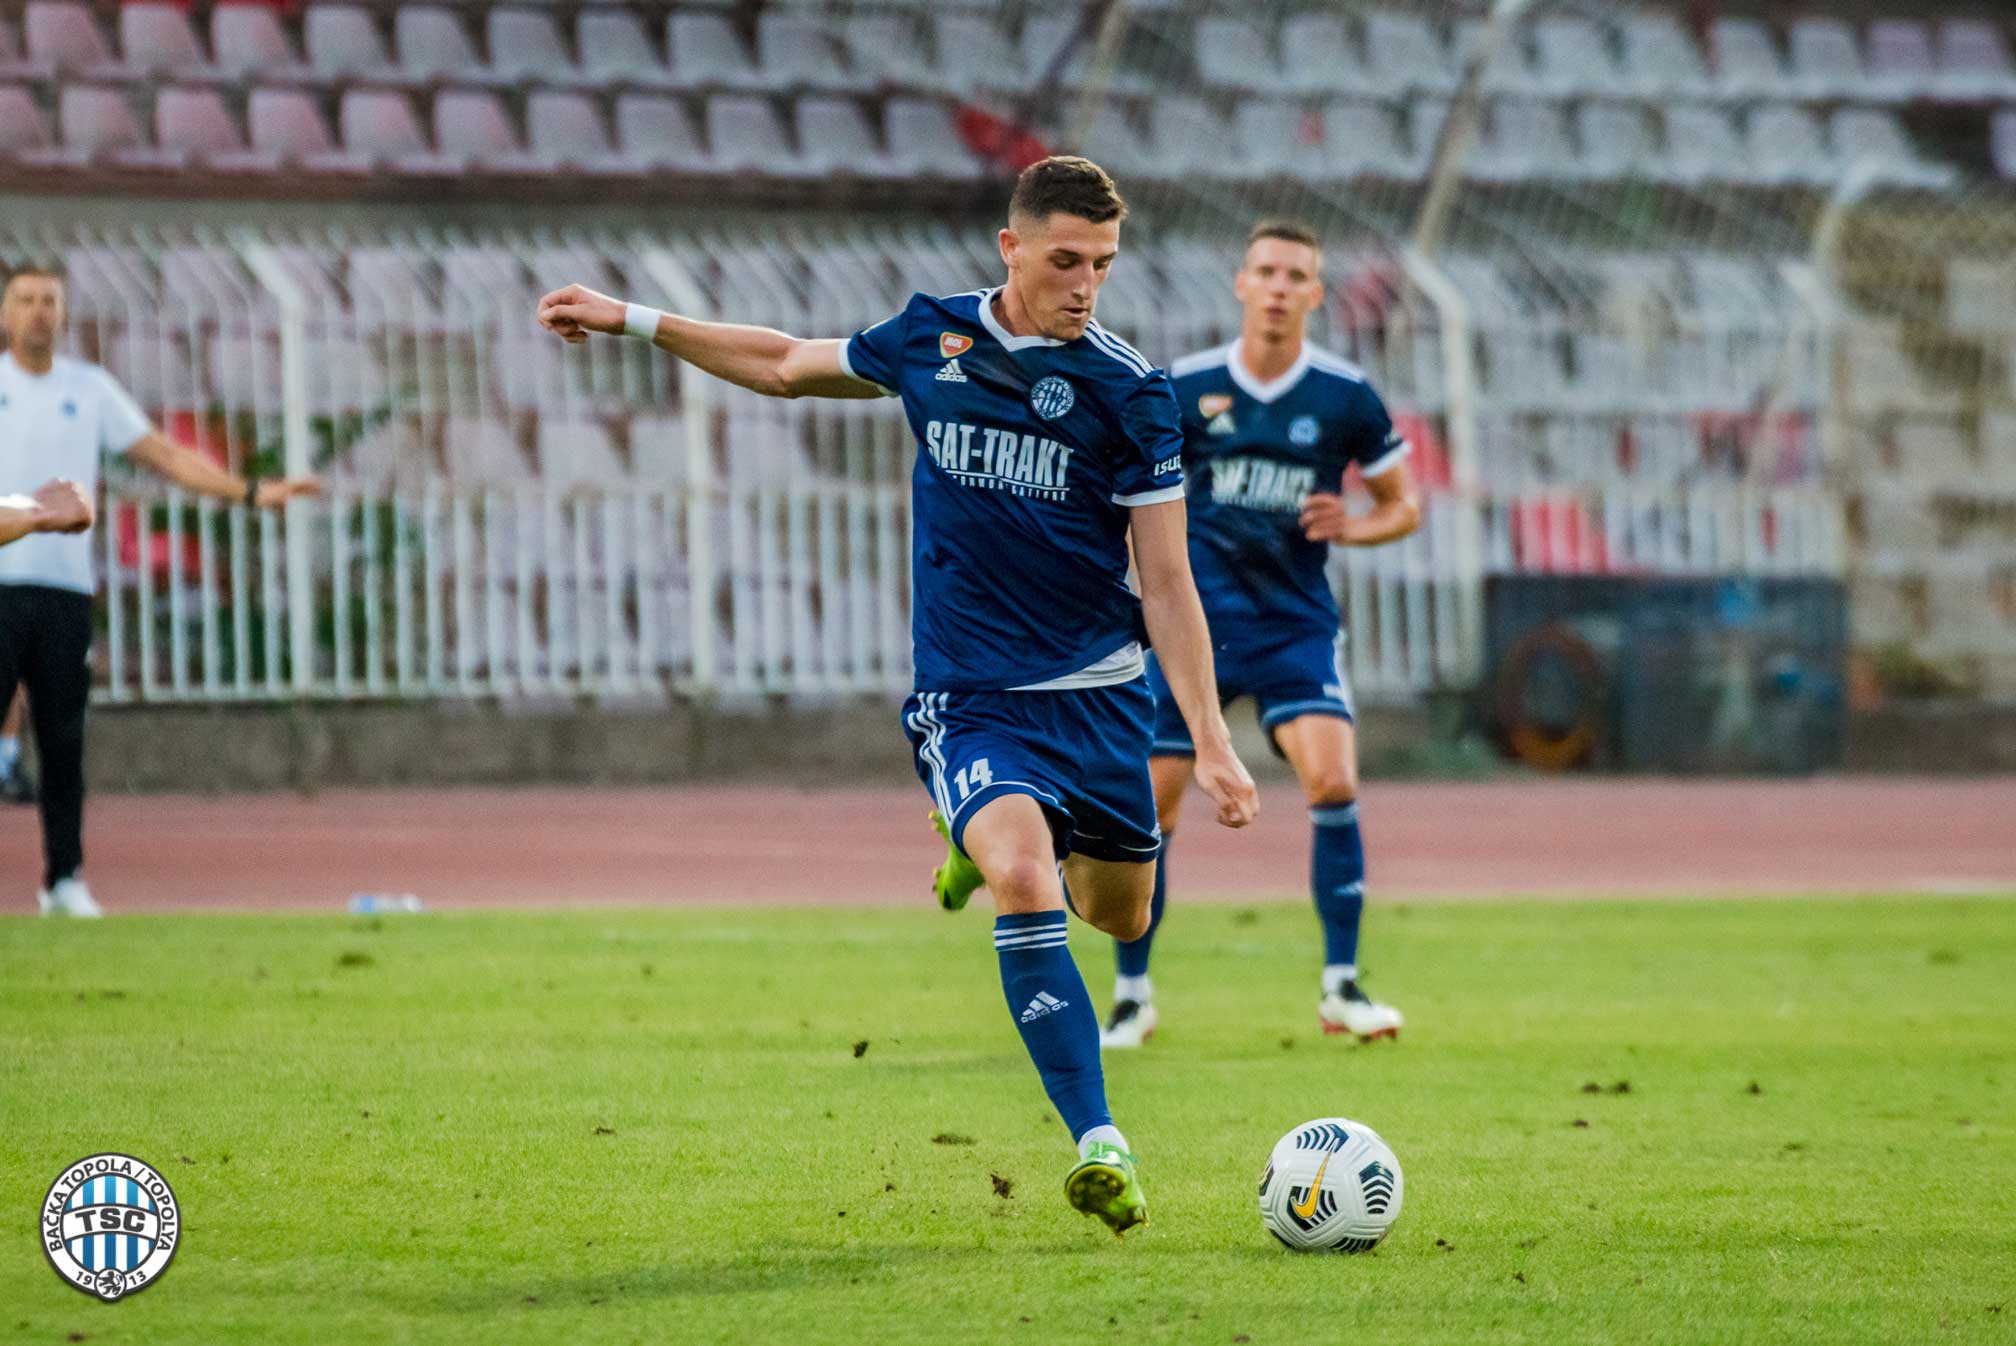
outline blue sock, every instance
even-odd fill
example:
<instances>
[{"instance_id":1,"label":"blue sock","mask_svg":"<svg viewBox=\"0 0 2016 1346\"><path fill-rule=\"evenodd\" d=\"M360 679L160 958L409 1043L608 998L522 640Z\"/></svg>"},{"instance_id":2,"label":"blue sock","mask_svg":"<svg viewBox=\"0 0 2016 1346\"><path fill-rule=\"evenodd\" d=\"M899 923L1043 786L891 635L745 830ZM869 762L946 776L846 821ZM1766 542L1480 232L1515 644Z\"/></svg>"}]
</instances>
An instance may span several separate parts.
<instances>
[{"instance_id":1,"label":"blue sock","mask_svg":"<svg viewBox=\"0 0 2016 1346\"><path fill-rule=\"evenodd\" d=\"M1093 1128L1113 1124L1105 1097L1097 1019L1088 992L1066 944L1067 915L1060 911L997 916L994 936L1006 1001L1047 1093L1075 1141Z\"/></svg>"},{"instance_id":2,"label":"blue sock","mask_svg":"<svg viewBox=\"0 0 2016 1346\"><path fill-rule=\"evenodd\" d=\"M1145 977L1148 973L1153 938L1163 918L1166 896L1167 869L1171 838L1165 837L1157 862L1151 906L1151 920L1147 931L1135 941L1115 941L1117 974L1122 977Z\"/></svg>"},{"instance_id":3,"label":"blue sock","mask_svg":"<svg viewBox=\"0 0 2016 1346\"><path fill-rule=\"evenodd\" d=\"M1350 804L1313 808L1310 815L1314 826L1311 879L1315 903L1324 928L1326 969L1349 968L1355 978L1359 930L1362 913L1365 863L1356 802Z\"/></svg>"}]
</instances>

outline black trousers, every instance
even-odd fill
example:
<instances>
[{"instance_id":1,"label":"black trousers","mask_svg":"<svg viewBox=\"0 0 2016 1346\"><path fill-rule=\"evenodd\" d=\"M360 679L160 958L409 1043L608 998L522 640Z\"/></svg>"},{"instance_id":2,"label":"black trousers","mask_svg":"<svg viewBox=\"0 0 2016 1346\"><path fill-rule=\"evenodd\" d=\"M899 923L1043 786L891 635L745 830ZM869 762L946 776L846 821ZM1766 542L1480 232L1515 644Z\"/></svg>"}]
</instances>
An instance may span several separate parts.
<instances>
[{"instance_id":1,"label":"black trousers","mask_svg":"<svg viewBox=\"0 0 2016 1346\"><path fill-rule=\"evenodd\" d=\"M45 586L0 584L0 714L11 701L19 684L26 685L40 768L40 804L45 860L44 888L76 874L82 863L82 837L84 729L90 689L89 650L92 638L93 602L88 594Z\"/></svg>"}]
</instances>

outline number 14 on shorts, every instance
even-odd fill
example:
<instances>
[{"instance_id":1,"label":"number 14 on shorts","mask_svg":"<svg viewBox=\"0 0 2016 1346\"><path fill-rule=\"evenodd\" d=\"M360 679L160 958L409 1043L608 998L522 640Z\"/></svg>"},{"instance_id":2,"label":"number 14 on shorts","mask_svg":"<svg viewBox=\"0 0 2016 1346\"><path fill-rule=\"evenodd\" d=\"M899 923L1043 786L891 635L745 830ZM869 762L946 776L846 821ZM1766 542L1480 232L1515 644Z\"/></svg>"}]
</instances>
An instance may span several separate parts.
<instances>
[{"instance_id":1,"label":"number 14 on shorts","mask_svg":"<svg viewBox=\"0 0 2016 1346\"><path fill-rule=\"evenodd\" d=\"M959 798L962 805L974 792L990 786L993 779L988 759L983 757L975 759L958 770L953 779L959 791Z\"/></svg>"}]
</instances>

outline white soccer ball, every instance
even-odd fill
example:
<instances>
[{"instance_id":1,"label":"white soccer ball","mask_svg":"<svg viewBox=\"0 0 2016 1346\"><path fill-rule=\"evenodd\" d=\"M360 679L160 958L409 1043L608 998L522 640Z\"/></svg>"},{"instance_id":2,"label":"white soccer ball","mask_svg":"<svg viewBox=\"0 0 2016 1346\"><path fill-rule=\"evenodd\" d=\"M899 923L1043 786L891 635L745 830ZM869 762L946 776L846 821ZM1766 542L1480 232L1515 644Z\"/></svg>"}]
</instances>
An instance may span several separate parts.
<instances>
[{"instance_id":1,"label":"white soccer ball","mask_svg":"<svg viewBox=\"0 0 2016 1346\"><path fill-rule=\"evenodd\" d=\"M1259 1187L1259 1207L1263 1226L1285 1246L1298 1251L1364 1252L1378 1245L1390 1230L1402 1207L1403 1183L1399 1162L1390 1147L1373 1130L1347 1118L1324 1118L1298 1126L1275 1144Z\"/></svg>"}]
</instances>

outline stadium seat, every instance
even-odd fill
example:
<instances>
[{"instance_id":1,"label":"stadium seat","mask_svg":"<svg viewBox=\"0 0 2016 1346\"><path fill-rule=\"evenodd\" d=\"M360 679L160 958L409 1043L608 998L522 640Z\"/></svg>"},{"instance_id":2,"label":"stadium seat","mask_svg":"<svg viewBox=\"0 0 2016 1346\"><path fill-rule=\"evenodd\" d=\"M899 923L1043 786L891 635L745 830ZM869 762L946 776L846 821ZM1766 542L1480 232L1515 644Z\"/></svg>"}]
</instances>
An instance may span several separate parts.
<instances>
[{"instance_id":1,"label":"stadium seat","mask_svg":"<svg viewBox=\"0 0 2016 1346\"><path fill-rule=\"evenodd\" d=\"M1534 78L1525 53L1523 25L1516 25L1512 31L1499 33L1490 61L1483 74L1481 88L1488 93L1501 93L1534 86ZM1493 34L1492 24L1481 18L1460 20L1455 28L1449 50L1452 67L1459 77L1473 56Z\"/></svg>"},{"instance_id":2,"label":"stadium seat","mask_svg":"<svg viewBox=\"0 0 2016 1346\"><path fill-rule=\"evenodd\" d=\"M218 172L271 172L281 167L279 154L249 149L239 125L218 89L207 87L169 87L158 92L155 107L156 143L163 157L179 163L195 162Z\"/></svg>"},{"instance_id":3,"label":"stadium seat","mask_svg":"<svg viewBox=\"0 0 2016 1346\"><path fill-rule=\"evenodd\" d=\"M339 118L344 150L373 168L396 166L415 172L452 171L454 164L436 159L407 96L399 91L376 89L348 89L342 96Z\"/></svg>"},{"instance_id":4,"label":"stadium seat","mask_svg":"<svg viewBox=\"0 0 2016 1346\"><path fill-rule=\"evenodd\" d=\"M446 418L443 440L448 474L456 487L507 487L530 482L536 478L532 468L508 424L491 418L455 415Z\"/></svg>"},{"instance_id":5,"label":"stadium seat","mask_svg":"<svg viewBox=\"0 0 2016 1346\"><path fill-rule=\"evenodd\" d=\"M1292 15L1283 22L1280 35L1283 58L1277 87L1290 93L1329 94L1350 92L1364 87L1363 74L1364 62L1347 31L1341 13L1305 12Z\"/></svg>"},{"instance_id":6,"label":"stadium seat","mask_svg":"<svg viewBox=\"0 0 2016 1346\"><path fill-rule=\"evenodd\" d=\"M1642 104L1615 102L1585 102L1577 110L1577 127L1581 150L1581 168L1586 177L1608 179L1651 176L1657 156L1656 142Z\"/></svg>"},{"instance_id":7,"label":"stadium seat","mask_svg":"<svg viewBox=\"0 0 2016 1346\"><path fill-rule=\"evenodd\" d=\"M39 157L48 157L55 149L48 123L29 89L13 85L0 85L0 158L17 158L33 162Z\"/></svg>"},{"instance_id":8,"label":"stadium seat","mask_svg":"<svg viewBox=\"0 0 2016 1346\"><path fill-rule=\"evenodd\" d=\"M1785 74L1774 37L1768 27L1760 21L1724 18L1716 20L1710 28L1709 39L1717 86L1725 96L1744 98L1783 93Z\"/></svg>"},{"instance_id":9,"label":"stadium seat","mask_svg":"<svg viewBox=\"0 0 2016 1346\"><path fill-rule=\"evenodd\" d=\"M351 155L338 146L313 94L297 89L256 88L249 94L246 119L254 152L276 155L282 164L296 164L315 172L361 172L370 169L369 159Z\"/></svg>"},{"instance_id":10,"label":"stadium seat","mask_svg":"<svg viewBox=\"0 0 2016 1346\"><path fill-rule=\"evenodd\" d=\"M83 4L65 0L30 0L24 11L23 30L28 57L67 73L104 76L115 66L111 51L91 11Z\"/></svg>"},{"instance_id":11,"label":"stadium seat","mask_svg":"<svg viewBox=\"0 0 2016 1346\"><path fill-rule=\"evenodd\" d=\"M488 90L445 90L434 99L433 122L438 156L453 161L461 171L473 167L493 172L523 173L539 171L541 162L526 153L498 95Z\"/></svg>"},{"instance_id":12,"label":"stadium seat","mask_svg":"<svg viewBox=\"0 0 2016 1346\"><path fill-rule=\"evenodd\" d=\"M1282 86L1283 74L1265 31L1244 20L1219 17L1205 17L1198 20L1195 32L1195 60L1207 83L1221 88L1273 92Z\"/></svg>"},{"instance_id":13,"label":"stadium seat","mask_svg":"<svg viewBox=\"0 0 2016 1346\"><path fill-rule=\"evenodd\" d=\"M211 39L215 63L221 72L240 79L256 75L271 79L300 78L307 70L294 49L277 12L266 5L253 3L218 4L210 13Z\"/></svg>"},{"instance_id":14,"label":"stadium seat","mask_svg":"<svg viewBox=\"0 0 2016 1346\"><path fill-rule=\"evenodd\" d=\"M1409 176L1410 162L1398 139L1394 115L1387 103L1347 99L1333 101L1325 105L1320 143L1308 144L1298 130L1297 145L1302 151L1286 166L1292 171L1311 174L1319 179L1349 179L1366 176L1393 179Z\"/></svg>"},{"instance_id":15,"label":"stadium seat","mask_svg":"<svg viewBox=\"0 0 2016 1346\"><path fill-rule=\"evenodd\" d=\"M1362 67L1373 81L1397 81L1394 92L1410 89L1441 93L1454 92L1460 77L1441 41L1421 15L1401 12L1374 11L1366 15L1364 22L1366 57ZM1375 83L1370 89L1386 93L1386 87Z\"/></svg>"},{"instance_id":16,"label":"stadium seat","mask_svg":"<svg viewBox=\"0 0 2016 1346\"><path fill-rule=\"evenodd\" d=\"M726 87L739 88L760 87L763 83L749 51L724 15L675 11L668 18L667 43L670 65L680 84L690 88Z\"/></svg>"},{"instance_id":17,"label":"stadium seat","mask_svg":"<svg viewBox=\"0 0 2016 1346\"><path fill-rule=\"evenodd\" d=\"M1133 176L1161 176L1161 164L1153 146L1138 126L1129 109L1118 98L1107 98L1100 107L1087 130L1082 152L1122 179Z\"/></svg>"},{"instance_id":18,"label":"stadium seat","mask_svg":"<svg viewBox=\"0 0 2016 1346\"><path fill-rule=\"evenodd\" d=\"M0 15L0 79L14 80L45 79L53 75L53 68L46 64L38 66L26 58L14 25L10 19Z\"/></svg>"},{"instance_id":19,"label":"stadium seat","mask_svg":"<svg viewBox=\"0 0 2016 1346\"><path fill-rule=\"evenodd\" d=\"M545 11L502 7L488 10L485 21L490 71L499 78L516 82L571 83L579 76L552 16Z\"/></svg>"},{"instance_id":20,"label":"stadium seat","mask_svg":"<svg viewBox=\"0 0 2016 1346\"><path fill-rule=\"evenodd\" d=\"M794 107L794 119L801 155L812 171L832 175L851 175L869 178L899 178L905 170L879 145L876 134L860 102L851 98L826 95L810 95L799 98Z\"/></svg>"},{"instance_id":21,"label":"stadium seat","mask_svg":"<svg viewBox=\"0 0 2016 1346\"><path fill-rule=\"evenodd\" d=\"M1515 182L1531 178L1570 178L1580 175L1577 160L1559 105L1548 101L1523 98L1499 98L1492 103L1485 130L1469 162L1470 175L1484 181Z\"/></svg>"},{"instance_id":22,"label":"stadium seat","mask_svg":"<svg viewBox=\"0 0 2016 1346\"><path fill-rule=\"evenodd\" d=\"M593 97L580 93L543 90L530 93L525 106L530 159L547 170L564 169L603 174L634 171L634 167L616 155L604 118Z\"/></svg>"},{"instance_id":23,"label":"stadium seat","mask_svg":"<svg viewBox=\"0 0 2016 1346\"><path fill-rule=\"evenodd\" d=\"M1234 107L1234 130L1242 161L1255 173L1265 176L1335 176L1335 166L1326 161L1324 120L1300 104L1264 99L1241 99ZM1371 115L1386 115L1389 140L1391 119L1383 104L1339 105L1355 113L1360 108Z\"/></svg>"},{"instance_id":24,"label":"stadium seat","mask_svg":"<svg viewBox=\"0 0 2016 1346\"><path fill-rule=\"evenodd\" d=\"M1863 87L1867 78L1855 33L1848 23L1839 20L1807 18L1796 21L1789 35L1793 76L1789 87L1808 99L1829 99L1853 96Z\"/></svg>"},{"instance_id":25,"label":"stadium seat","mask_svg":"<svg viewBox=\"0 0 2016 1346\"><path fill-rule=\"evenodd\" d=\"M1747 176L1745 169L1747 153L1727 110L1703 105L1676 104L1664 109L1666 153L1663 160L1661 176L1672 181L1693 184L1711 181L1741 180Z\"/></svg>"},{"instance_id":26,"label":"stadium seat","mask_svg":"<svg viewBox=\"0 0 2016 1346\"><path fill-rule=\"evenodd\" d=\"M325 78L359 78L386 82L398 78L398 69L391 64L384 39L371 12L349 4L318 3L308 7L303 20L304 46L310 66Z\"/></svg>"},{"instance_id":27,"label":"stadium seat","mask_svg":"<svg viewBox=\"0 0 2016 1346\"><path fill-rule=\"evenodd\" d=\"M686 427L683 417L637 416L629 424L630 459L634 476L640 484L656 486L684 482L687 472L685 441Z\"/></svg>"},{"instance_id":28,"label":"stadium seat","mask_svg":"<svg viewBox=\"0 0 2016 1346\"><path fill-rule=\"evenodd\" d=\"M1535 55L1530 78L1535 91L1561 97L1583 91L1599 93L1617 88L1623 76L1603 34L1593 21L1577 15L1543 17L1535 22L1533 34Z\"/></svg>"},{"instance_id":29,"label":"stadium seat","mask_svg":"<svg viewBox=\"0 0 2016 1346\"><path fill-rule=\"evenodd\" d=\"M124 89L75 84L62 88L58 105L63 147L71 162L82 164L98 160L108 160L118 152L148 149L147 138Z\"/></svg>"},{"instance_id":30,"label":"stadium seat","mask_svg":"<svg viewBox=\"0 0 2016 1346\"><path fill-rule=\"evenodd\" d=\"M594 420L566 420L542 417L537 428L536 445L541 479L546 485L562 491L619 491L628 485L631 477L618 453L614 437L607 426Z\"/></svg>"},{"instance_id":31,"label":"stadium seat","mask_svg":"<svg viewBox=\"0 0 2016 1346\"><path fill-rule=\"evenodd\" d=\"M2004 181L2016 181L2016 109L2004 109L1994 114L1991 123L1991 153L1996 170Z\"/></svg>"},{"instance_id":32,"label":"stadium seat","mask_svg":"<svg viewBox=\"0 0 2016 1346\"><path fill-rule=\"evenodd\" d=\"M184 6L152 0L130 0L119 7L120 48L124 66L130 72L150 74L171 71L184 78L202 78L210 70Z\"/></svg>"},{"instance_id":33,"label":"stadium seat","mask_svg":"<svg viewBox=\"0 0 2016 1346\"><path fill-rule=\"evenodd\" d=\"M1805 108L1788 104L1770 104L1752 111L1746 133L1750 169L1755 180L1788 185L1814 185L1831 180L1838 175L1816 117Z\"/></svg>"},{"instance_id":34,"label":"stadium seat","mask_svg":"<svg viewBox=\"0 0 2016 1346\"><path fill-rule=\"evenodd\" d=\"M669 68L660 57L641 15L627 8L590 7L581 9L576 20L576 42L580 66L589 78L606 85L623 83L652 87L672 87L676 82Z\"/></svg>"},{"instance_id":35,"label":"stadium seat","mask_svg":"<svg viewBox=\"0 0 2016 1346\"><path fill-rule=\"evenodd\" d=\"M914 14L895 12L852 13L844 19L844 33L854 69L864 85L871 86L883 82L906 84L916 80L918 71L929 69L931 64L924 43L924 35Z\"/></svg>"},{"instance_id":36,"label":"stadium seat","mask_svg":"<svg viewBox=\"0 0 2016 1346\"><path fill-rule=\"evenodd\" d=\"M1935 187L1955 185L1959 173L1952 166L1927 163L1918 157L1896 114L1885 109L1847 107L1835 110L1830 121L1830 137L1836 159L1844 168L1864 160L1880 167L1884 179L1910 186Z\"/></svg>"},{"instance_id":37,"label":"stadium seat","mask_svg":"<svg viewBox=\"0 0 2016 1346\"><path fill-rule=\"evenodd\" d=\"M949 108L939 101L914 98L891 98L884 110L890 156L913 172L926 176L963 180L980 179L985 169L956 133Z\"/></svg>"},{"instance_id":38,"label":"stadium seat","mask_svg":"<svg viewBox=\"0 0 2016 1346\"><path fill-rule=\"evenodd\" d=\"M934 27L939 74L948 89L964 94L983 89L1020 89L1033 74L1024 70L1022 57L993 19L982 13L948 13L935 16Z\"/></svg>"},{"instance_id":39,"label":"stadium seat","mask_svg":"<svg viewBox=\"0 0 2016 1346\"><path fill-rule=\"evenodd\" d=\"M1163 95L1155 97L1147 107L1148 140L1153 146L1159 171L1166 177L1177 178L1193 175L1231 178L1245 176L1248 170L1233 156L1226 155L1223 143L1224 119L1195 96Z\"/></svg>"},{"instance_id":40,"label":"stadium seat","mask_svg":"<svg viewBox=\"0 0 2016 1346\"><path fill-rule=\"evenodd\" d=\"M1928 30L1923 23L1909 20L1881 20L1869 27L1867 51L1869 79L1866 92L1876 97L1901 100L1928 96L1934 92L1938 82Z\"/></svg>"},{"instance_id":41,"label":"stadium seat","mask_svg":"<svg viewBox=\"0 0 2016 1346\"><path fill-rule=\"evenodd\" d=\"M1644 13L1624 18L1621 27L1625 89L1641 96L1704 96L1714 91L1698 48L1670 14Z\"/></svg>"},{"instance_id":42,"label":"stadium seat","mask_svg":"<svg viewBox=\"0 0 2016 1346\"><path fill-rule=\"evenodd\" d=\"M847 71L827 33L828 23L805 14L768 10L759 16L757 28L758 69L765 85L779 89L804 87L822 89L853 88L863 85Z\"/></svg>"},{"instance_id":43,"label":"stadium seat","mask_svg":"<svg viewBox=\"0 0 2016 1346\"><path fill-rule=\"evenodd\" d=\"M1424 96L1415 99L1408 109L1408 148L1404 176L1419 177L1426 174L1433 164L1443 128L1447 121L1450 107L1449 101L1440 97ZM1474 162L1475 146L1473 141L1470 162Z\"/></svg>"},{"instance_id":44,"label":"stadium seat","mask_svg":"<svg viewBox=\"0 0 2016 1346\"><path fill-rule=\"evenodd\" d=\"M394 8L394 29L400 66L409 78L422 82L444 77L466 82L484 78L488 75L459 12L444 7L400 4Z\"/></svg>"},{"instance_id":45,"label":"stadium seat","mask_svg":"<svg viewBox=\"0 0 2016 1346\"><path fill-rule=\"evenodd\" d=\"M709 97L706 107L707 137L716 167L724 171L788 177L803 176L810 170L790 144L775 109L768 97L753 95L719 94Z\"/></svg>"},{"instance_id":46,"label":"stadium seat","mask_svg":"<svg viewBox=\"0 0 2016 1346\"><path fill-rule=\"evenodd\" d=\"M1938 61L1936 88L1942 97L1959 100L2016 98L2016 70L2012 70L2010 50L2002 28L1987 20L1947 20L1940 25L1937 41Z\"/></svg>"},{"instance_id":47,"label":"stadium seat","mask_svg":"<svg viewBox=\"0 0 2016 1346\"><path fill-rule=\"evenodd\" d=\"M640 169L679 172L698 172L711 168L711 160L682 101L670 97L639 94L619 95L615 108L616 138L624 161Z\"/></svg>"}]
</instances>

